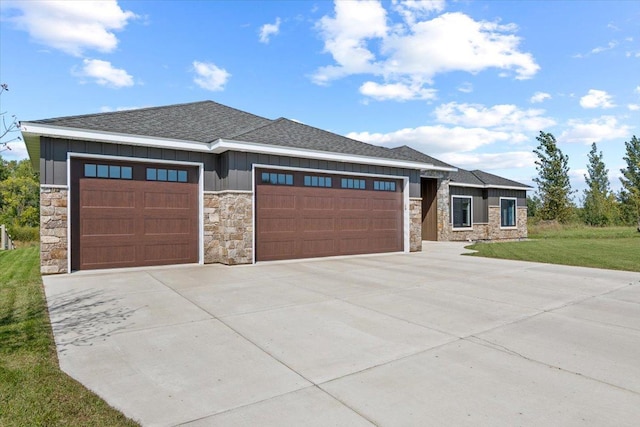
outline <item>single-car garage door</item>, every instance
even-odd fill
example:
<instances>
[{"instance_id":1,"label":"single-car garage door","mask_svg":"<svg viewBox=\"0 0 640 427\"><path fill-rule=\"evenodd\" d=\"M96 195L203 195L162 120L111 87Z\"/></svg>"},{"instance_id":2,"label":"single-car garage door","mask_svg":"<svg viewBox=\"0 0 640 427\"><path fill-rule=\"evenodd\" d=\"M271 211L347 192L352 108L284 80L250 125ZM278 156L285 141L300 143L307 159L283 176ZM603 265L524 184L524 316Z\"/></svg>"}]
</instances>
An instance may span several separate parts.
<instances>
[{"instance_id":1,"label":"single-car garage door","mask_svg":"<svg viewBox=\"0 0 640 427\"><path fill-rule=\"evenodd\" d=\"M260 170L256 170L256 260L260 261L400 251L403 251L403 209L402 180L357 176L310 173L298 171Z\"/></svg>"},{"instance_id":2,"label":"single-car garage door","mask_svg":"<svg viewBox=\"0 0 640 427\"><path fill-rule=\"evenodd\" d=\"M72 170L72 186L74 190L72 197L72 269L79 270L187 263L198 262L199 229L198 224L198 169L192 167L114 162L91 160L74 160Z\"/></svg>"}]
</instances>

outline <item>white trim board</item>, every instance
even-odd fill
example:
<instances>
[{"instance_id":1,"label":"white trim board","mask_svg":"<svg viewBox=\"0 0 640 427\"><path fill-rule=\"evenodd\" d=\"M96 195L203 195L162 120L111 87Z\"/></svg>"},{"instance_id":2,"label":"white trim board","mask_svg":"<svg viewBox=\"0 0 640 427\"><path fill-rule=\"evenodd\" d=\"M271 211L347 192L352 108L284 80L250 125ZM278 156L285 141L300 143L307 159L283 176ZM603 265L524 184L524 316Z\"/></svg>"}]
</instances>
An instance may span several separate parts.
<instances>
[{"instance_id":1,"label":"white trim board","mask_svg":"<svg viewBox=\"0 0 640 427\"><path fill-rule=\"evenodd\" d=\"M25 139L36 136L46 136L79 140L104 142L125 145L132 145L172 149L200 152L207 152L219 154L228 151L235 151L308 158L349 163L356 163L394 167L416 170L451 170L428 163L406 160L365 156L361 155L337 153L259 143L226 139L219 139L209 142L200 142L176 139L144 136L57 126L28 122L22 122L20 128Z\"/></svg>"}]
</instances>

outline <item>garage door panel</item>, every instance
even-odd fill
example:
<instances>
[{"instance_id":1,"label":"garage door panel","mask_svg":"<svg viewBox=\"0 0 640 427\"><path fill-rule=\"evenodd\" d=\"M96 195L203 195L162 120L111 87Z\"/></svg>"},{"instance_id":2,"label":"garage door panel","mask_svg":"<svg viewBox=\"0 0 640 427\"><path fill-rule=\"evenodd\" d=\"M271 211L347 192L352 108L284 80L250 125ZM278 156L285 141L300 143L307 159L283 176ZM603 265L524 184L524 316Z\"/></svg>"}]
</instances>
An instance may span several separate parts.
<instances>
[{"instance_id":1,"label":"garage door panel","mask_svg":"<svg viewBox=\"0 0 640 427\"><path fill-rule=\"evenodd\" d=\"M362 192L348 192L352 194L357 194L357 197L355 196L350 197L345 195L340 195L338 201L339 209L343 211L346 210L356 210L365 211L369 209L369 198L365 197L358 193Z\"/></svg>"},{"instance_id":2,"label":"garage door panel","mask_svg":"<svg viewBox=\"0 0 640 427\"><path fill-rule=\"evenodd\" d=\"M126 235L133 236L135 233L135 228L134 219L120 215L113 215L112 217L100 218L83 218L81 232L83 236L87 237L91 236Z\"/></svg>"},{"instance_id":3,"label":"garage door panel","mask_svg":"<svg viewBox=\"0 0 640 427\"><path fill-rule=\"evenodd\" d=\"M76 201L72 211L72 269L112 268L137 266L198 262L199 224L199 187L195 179L188 183L145 181L145 164L134 165L133 179L100 179L76 176ZM82 160L74 172L82 173ZM197 175L197 170L193 168L190 174Z\"/></svg>"},{"instance_id":4,"label":"garage door panel","mask_svg":"<svg viewBox=\"0 0 640 427\"><path fill-rule=\"evenodd\" d=\"M260 242L258 248L257 247L258 252L265 254L263 260L274 260L295 258L296 252L296 239L291 239L289 240L265 241Z\"/></svg>"},{"instance_id":5,"label":"garage door panel","mask_svg":"<svg viewBox=\"0 0 640 427\"><path fill-rule=\"evenodd\" d=\"M265 192L262 197L261 201L263 205L262 208L266 210L272 209L279 210L287 210L285 209L295 210L295 196L291 194L273 194Z\"/></svg>"},{"instance_id":6,"label":"garage door panel","mask_svg":"<svg viewBox=\"0 0 640 427\"><path fill-rule=\"evenodd\" d=\"M125 208L131 208L135 207L135 192L131 190L114 190L92 189L81 190L81 207L87 207L116 208L120 207Z\"/></svg>"},{"instance_id":7,"label":"garage door panel","mask_svg":"<svg viewBox=\"0 0 640 427\"><path fill-rule=\"evenodd\" d=\"M313 239L305 238L301 243L301 251L304 256L308 257L317 256L327 256L336 254L337 249L336 247L336 243L334 239L330 239L326 238L319 238Z\"/></svg>"},{"instance_id":8,"label":"garage door panel","mask_svg":"<svg viewBox=\"0 0 640 427\"><path fill-rule=\"evenodd\" d=\"M330 217L320 217L313 216L309 217L302 217L300 222L301 226L301 231L306 232L333 232L335 229L335 222L334 218Z\"/></svg>"},{"instance_id":9,"label":"garage door panel","mask_svg":"<svg viewBox=\"0 0 640 427\"><path fill-rule=\"evenodd\" d=\"M301 199L302 203L301 204L300 209L305 210L335 210L335 199L332 197L308 196L303 196Z\"/></svg>"}]
</instances>

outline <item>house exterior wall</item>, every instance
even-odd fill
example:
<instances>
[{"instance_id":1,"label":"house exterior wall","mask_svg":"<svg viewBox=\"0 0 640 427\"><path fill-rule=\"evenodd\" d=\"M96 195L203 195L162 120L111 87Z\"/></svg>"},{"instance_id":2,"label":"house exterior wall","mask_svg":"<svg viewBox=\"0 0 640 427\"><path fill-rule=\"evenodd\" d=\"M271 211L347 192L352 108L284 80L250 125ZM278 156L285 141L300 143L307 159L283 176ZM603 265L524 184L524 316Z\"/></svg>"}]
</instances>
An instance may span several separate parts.
<instances>
[{"instance_id":1,"label":"house exterior wall","mask_svg":"<svg viewBox=\"0 0 640 427\"><path fill-rule=\"evenodd\" d=\"M40 248L41 270L41 274L49 274L64 273L68 271L68 257L67 218L68 190L64 188L41 187L40 192Z\"/></svg>"},{"instance_id":2,"label":"house exterior wall","mask_svg":"<svg viewBox=\"0 0 640 427\"><path fill-rule=\"evenodd\" d=\"M220 263L230 265L253 263L253 194L245 192L222 192L218 193L204 193L203 225L204 231L204 263Z\"/></svg>"},{"instance_id":3,"label":"house exterior wall","mask_svg":"<svg viewBox=\"0 0 640 427\"><path fill-rule=\"evenodd\" d=\"M526 190L486 189L469 188L450 186L448 180L443 180L439 182L438 193L438 241L517 240L527 238L527 223ZM451 208L450 201L453 194L458 195L468 195L473 197L473 223L471 229L454 229L451 220ZM517 197L516 210L516 227L501 227L499 197ZM478 197L484 202L476 204ZM483 222L476 219L487 218ZM480 208L483 212L477 212Z\"/></svg>"}]
</instances>

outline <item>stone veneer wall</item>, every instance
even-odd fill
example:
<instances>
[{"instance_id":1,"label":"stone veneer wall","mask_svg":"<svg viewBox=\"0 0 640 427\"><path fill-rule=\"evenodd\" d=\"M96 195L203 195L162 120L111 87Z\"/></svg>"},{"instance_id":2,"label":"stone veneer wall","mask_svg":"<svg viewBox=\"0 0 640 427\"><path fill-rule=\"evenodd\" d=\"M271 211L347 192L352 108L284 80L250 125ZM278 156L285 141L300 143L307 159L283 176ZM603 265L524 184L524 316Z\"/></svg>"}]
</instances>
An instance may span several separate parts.
<instances>
[{"instance_id":1,"label":"stone veneer wall","mask_svg":"<svg viewBox=\"0 0 640 427\"><path fill-rule=\"evenodd\" d=\"M410 198L409 203L410 238L410 252L422 251L422 198Z\"/></svg>"},{"instance_id":2,"label":"stone veneer wall","mask_svg":"<svg viewBox=\"0 0 640 427\"><path fill-rule=\"evenodd\" d=\"M48 274L64 273L68 271L68 251L67 228L67 213L68 191L66 188L62 188L40 187L40 256L41 274Z\"/></svg>"},{"instance_id":3,"label":"stone veneer wall","mask_svg":"<svg viewBox=\"0 0 640 427\"><path fill-rule=\"evenodd\" d=\"M500 206L489 206L489 224L473 224L473 230L462 230L454 231L450 221L450 195L448 186L450 181L446 180L439 181L437 196L437 201L438 241L466 241L489 240L515 240L527 238L528 233L527 228L527 207L518 206L516 212L517 218L517 227L510 229L502 229L500 226Z\"/></svg>"},{"instance_id":4,"label":"stone veneer wall","mask_svg":"<svg viewBox=\"0 0 640 427\"><path fill-rule=\"evenodd\" d=\"M204 236L204 263L221 263L229 265L253 263L253 217L252 202L253 194L244 192L223 192L219 193L205 193L203 202Z\"/></svg>"}]
</instances>

